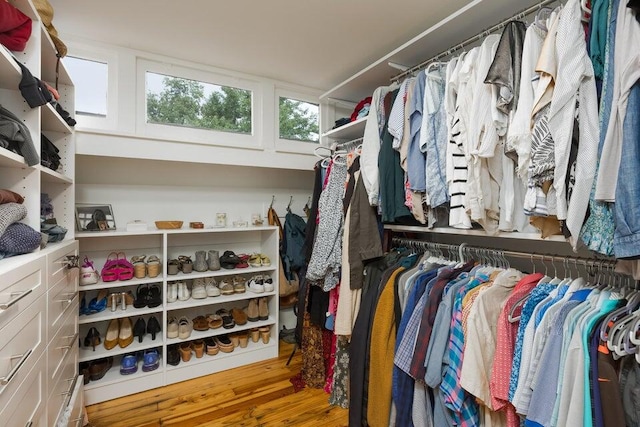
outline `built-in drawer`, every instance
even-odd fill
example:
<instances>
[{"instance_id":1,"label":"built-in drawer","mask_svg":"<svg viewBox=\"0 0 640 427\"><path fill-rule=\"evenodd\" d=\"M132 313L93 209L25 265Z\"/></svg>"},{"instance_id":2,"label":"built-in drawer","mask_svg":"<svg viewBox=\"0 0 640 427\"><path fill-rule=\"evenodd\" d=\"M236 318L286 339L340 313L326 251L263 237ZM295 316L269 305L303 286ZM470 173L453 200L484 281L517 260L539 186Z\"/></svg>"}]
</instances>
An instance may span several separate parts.
<instances>
[{"instance_id":1,"label":"built-in drawer","mask_svg":"<svg viewBox=\"0 0 640 427\"><path fill-rule=\"evenodd\" d=\"M18 387L24 380L27 373L34 364L46 351L45 330L45 313L46 307L44 295L19 314L11 323L0 330L0 408L4 407L9 399L14 395ZM46 363L46 358L42 358Z\"/></svg>"},{"instance_id":2,"label":"built-in drawer","mask_svg":"<svg viewBox=\"0 0 640 427\"><path fill-rule=\"evenodd\" d=\"M48 427L49 424L46 418L46 405L44 397L45 380L45 368L46 362L45 357L40 357L35 364L30 366L31 370L25 373L23 381L9 394L5 395L8 391L4 391L0 396L4 399L4 403L0 408L0 423L5 427L23 427L27 426L36 427Z\"/></svg>"},{"instance_id":3,"label":"built-in drawer","mask_svg":"<svg viewBox=\"0 0 640 427\"><path fill-rule=\"evenodd\" d=\"M37 257L26 263L19 264L14 268L0 274L0 329L3 328L45 292L45 288L46 266L44 257Z\"/></svg>"},{"instance_id":4,"label":"built-in drawer","mask_svg":"<svg viewBox=\"0 0 640 427\"><path fill-rule=\"evenodd\" d=\"M67 406L70 399L73 394L76 383L77 373L77 357L75 358L76 364L66 360L63 362L57 382L48 382L54 386L49 387L49 392L47 402L47 414L48 424L52 426L56 424L57 421L63 413ZM73 359L72 354L68 354L68 358Z\"/></svg>"},{"instance_id":5,"label":"built-in drawer","mask_svg":"<svg viewBox=\"0 0 640 427\"><path fill-rule=\"evenodd\" d=\"M62 246L47 254L47 272L49 289L64 280L65 280L69 283L73 283L75 287L75 291L77 291L79 272L79 268L68 268L67 257L78 257L78 241L69 241L61 244Z\"/></svg>"},{"instance_id":6,"label":"built-in drawer","mask_svg":"<svg viewBox=\"0 0 640 427\"><path fill-rule=\"evenodd\" d=\"M68 311L67 317L61 322L61 326L57 333L53 336L48 345L47 351L48 363L48 378L49 384L55 384L59 380L62 373L66 369L66 364L71 364L77 371L78 357L78 331L79 331L77 319L78 303L77 298Z\"/></svg>"},{"instance_id":7,"label":"built-in drawer","mask_svg":"<svg viewBox=\"0 0 640 427\"><path fill-rule=\"evenodd\" d=\"M65 409L61 414L56 424L59 427L81 427L84 423L84 384L83 377L79 375L69 401Z\"/></svg>"},{"instance_id":8,"label":"built-in drawer","mask_svg":"<svg viewBox=\"0 0 640 427\"><path fill-rule=\"evenodd\" d=\"M50 340L55 335L66 320L70 312L73 312L77 318L78 314L78 308L79 300L77 286L73 281L69 282L67 276L64 276L59 282L52 287L49 287L48 296L48 309L47 313L48 333L47 335ZM76 318L73 322L78 323Z\"/></svg>"}]
</instances>

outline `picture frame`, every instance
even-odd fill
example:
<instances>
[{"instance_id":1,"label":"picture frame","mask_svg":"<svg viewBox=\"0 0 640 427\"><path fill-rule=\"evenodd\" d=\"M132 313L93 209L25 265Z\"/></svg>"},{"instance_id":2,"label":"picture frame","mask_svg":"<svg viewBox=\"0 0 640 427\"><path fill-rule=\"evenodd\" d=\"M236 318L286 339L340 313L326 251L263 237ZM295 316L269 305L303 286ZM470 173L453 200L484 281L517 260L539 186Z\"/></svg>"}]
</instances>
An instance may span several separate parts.
<instances>
[{"instance_id":1,"label":"picture frame","mask_svg":"<svg viewBox=\"0 0 640 427\"><path fill-rule=\"evenodd\" d=\"M116 226L115 219L111 204L76 204L76 223L78 231L112 231L116 230Z\"/></svg>"}]
</instances>

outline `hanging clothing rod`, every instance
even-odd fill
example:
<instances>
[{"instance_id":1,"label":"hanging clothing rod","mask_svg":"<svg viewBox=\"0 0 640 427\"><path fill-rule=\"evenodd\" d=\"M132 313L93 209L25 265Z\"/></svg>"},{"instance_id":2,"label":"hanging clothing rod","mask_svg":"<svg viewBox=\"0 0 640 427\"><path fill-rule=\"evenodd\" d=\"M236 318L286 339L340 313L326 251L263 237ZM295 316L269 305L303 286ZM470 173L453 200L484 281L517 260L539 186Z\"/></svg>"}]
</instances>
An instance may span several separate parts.
<instances>
[{"instance_id":1,"label":"hanging clothing rod","mask_svg":"<svg viewBox=\"0 0 640 427\"><path fill-rule=\"evenodd\" d=\"M486 254L490 256L517 258L533 261L548 261L555 262L556 260L564 262L574 262L579 263L585 266L602 268L605 264L608 268L613 268L617 260L613 259L590 259L566 256L548 255L496 249L471 246L465 244L457 245L403 238L394 237L391 242L396 245L405 245L411 247L430 249L428 248L443 249L450 252L454 251L471 255L475 252L478 254Z\"/></svg>"},{"instance_id":2,"label":"hanging clothing rod","mask_svg":"<svg viewBox=\"0 0 640 427\"><path fill-rule=\"evenodd\" d=\"M460 43L436 55L431 58L416 65L396 75L390 79L393 83L401 80L408 75L411 75L426 68L430 64L450 55L456 51L470 44L480 40L497 31L505 27L510 22L514 20L519 20L549 4L556 2L560 0L543 0L535 5L525 9L489 28L484 30Z\"/></svg>"}]
</instances>

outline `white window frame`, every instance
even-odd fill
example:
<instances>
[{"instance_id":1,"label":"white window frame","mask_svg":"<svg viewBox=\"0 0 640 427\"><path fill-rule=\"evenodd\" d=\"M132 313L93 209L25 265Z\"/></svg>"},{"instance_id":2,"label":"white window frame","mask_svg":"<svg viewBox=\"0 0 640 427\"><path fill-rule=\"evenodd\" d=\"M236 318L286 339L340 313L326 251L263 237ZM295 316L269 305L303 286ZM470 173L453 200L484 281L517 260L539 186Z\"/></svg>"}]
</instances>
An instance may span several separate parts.
<instances>
[{"instance_id":1,"label":"white window frame","mask_svg":"<svg viewBox=\"0 0 640 427\"><path fill-rule=\"evenodd\" d=\"M107 114L104 116L94 116L72 113L77 123L76 129L92 129L115 130L117 125L118 97L118 58L116 52L104 49L96 48L90 49L86 47L71 44L68 55L77 58L85 60L106 63L107 67ZM74 95L78 89L74 87Z\"/></svg>"},{"instance_id":2,"label":"white window frame","mask_svg":"<svg viewBox=\"0 0 640 427\"><path fill-rule=\"evenodd\" d=\"M286 87L276 87L274 101L274 127L275 131L274 138L276 142L276 151L293 153L312 154L315 148L320 145L322 136L321 128L322 118L322 105L319 99L319 94L313 94ZM279 119L279 99L282 97L310 103L318 105L318 128L319 134L317 142L311 141L285 139L280 138Z\"/></svg>"},{"instance_id":3,"label":"white window frame","mask_svg":"<svg viewBox=\"0 0 640 427\"><path fill-rule=\"evenodd\" d=\"M262 132L262 116L261 105L263 96L259 82L240 77L158 62L138 57L136 79L137 85L136 129L138 134L162 140L170 140L200 144L221 146L234 148L251 148L262 149L262 143L260 136ZM222 86L227 86L252 91L252 134L245 134L209 129L182 127L147 122L146 93L146 72L162 74Z\"/></svg>"}]
</instances>

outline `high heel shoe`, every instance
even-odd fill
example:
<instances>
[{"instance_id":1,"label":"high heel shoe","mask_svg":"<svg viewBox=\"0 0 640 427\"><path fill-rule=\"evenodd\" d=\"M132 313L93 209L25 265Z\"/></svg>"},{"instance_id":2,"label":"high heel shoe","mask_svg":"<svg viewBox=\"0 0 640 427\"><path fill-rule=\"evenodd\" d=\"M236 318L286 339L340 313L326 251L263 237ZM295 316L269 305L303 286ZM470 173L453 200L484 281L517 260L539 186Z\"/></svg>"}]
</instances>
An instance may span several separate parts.
<instances>
[{"instance_id":1,"label":"high heel shoe","mask_svg":"<svg viewBox=\"0 0 640 427\"><path fill-rule=\"evenodd\" d=\"M133 336L138 338L140 344L143 342L143 338L145 334L146 329L146 325L144 320L141 316L140 318L138 318L133 328Z\"/></svg>"},{"instance_id":2,"label":"high heel shoe","mask_svg":"<svg viewBox=\"0 0 640 427\"><path fill-rule=\"evenodd\" d=\"M80 294L80 298L79 315L84 315L89 314L86 301L86 297L84 292L81 292Z\"/></svg>"},{"instance_id":3,"label":"high heel shoe","mask_svg":"<svg viewBox=\"0 0 640 427\"><path fill-rule=\"evenodd\" d=\"M133 326L129 318L122 318L120 324L118 339L118 344L121 348L125 348L132 343L134 339L133 332Z\"/></svg>"},{"instance_id":4,"label":"high heel shoe","mask_svg":"<svg viewBox=\"0 0 640 427\"><path fill-rule=\"evenodd\" d=\"M150 317L147 323L147 328L146 326L147 333L150 333L152 337L152 341L156 339L156 334L160 332L161 332L161 328L160 324L155 316L151 316L153 317Z\"/></svg>"},{"instance_id":5,"label":"high heel shoe","mask_svg":"<svg viewBox=\"0 0 640 427\"><path fill-rule=\"evenodd\" d=\"M108 294L106 289L102 289L98 292L97 296L90 301L88 307L88 314L92 314L100 312L105 310L107 306L107 300Z\"/></svg>"},{"instance_id":6,"label":"high heel shoe","mask_svg":"<svg viewBox=\"0 0 640 427\"><path fill-rule=\"evenodd\" d=\"M87 347L92 347L94 352L95 350L95 346L100 345L101 341L100 335L98 331L95 327L91 327L88 332L84 340L84 346Z\"/></svg>"}]
</instances>

